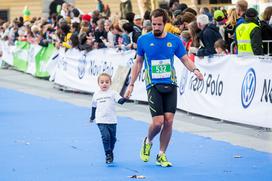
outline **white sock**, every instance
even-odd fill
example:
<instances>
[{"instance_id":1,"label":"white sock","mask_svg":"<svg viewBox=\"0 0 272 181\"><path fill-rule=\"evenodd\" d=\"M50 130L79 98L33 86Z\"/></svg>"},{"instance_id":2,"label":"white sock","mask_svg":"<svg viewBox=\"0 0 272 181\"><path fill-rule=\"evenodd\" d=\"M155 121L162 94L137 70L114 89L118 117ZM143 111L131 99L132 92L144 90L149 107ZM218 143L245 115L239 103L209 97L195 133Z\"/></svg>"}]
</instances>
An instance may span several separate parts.
<instances>
[{"instance_id":1,"label":"white sock","mask_svg":"<svg viewBox=\"0 0 272 181\"><path fill-rule=\"evenodd\" d=\"M153 143L148 139L148 138L147 136L146 141L146 143L149 144Z\"/></svg>"},{"instance_id":2,"label":"white sock","mask_svg":"<svg viewBox=\"0 0 272 181\"><path fill-rule=\"evenodd\" d=\"M164 152L160 150L159 153L159 155L162 155Z\"/></svg>"}]
</instances>

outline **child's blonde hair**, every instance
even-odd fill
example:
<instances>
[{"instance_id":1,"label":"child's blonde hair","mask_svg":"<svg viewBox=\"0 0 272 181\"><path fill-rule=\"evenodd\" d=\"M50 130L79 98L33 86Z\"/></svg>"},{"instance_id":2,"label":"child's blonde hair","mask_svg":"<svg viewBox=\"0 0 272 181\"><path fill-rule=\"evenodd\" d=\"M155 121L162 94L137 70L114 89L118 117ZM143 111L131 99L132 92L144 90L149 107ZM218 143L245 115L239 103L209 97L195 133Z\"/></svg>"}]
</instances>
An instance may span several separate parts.
<instances>
[{"instance_id":1,"label":"child's blonde hair","mask_svg":"<svg viewBox=\"0 0 272 181\"><path fill-rule=\"evenodd\" d=\"M101 78L103 76L105 76L109 78L110 82L111 83L112 83L111 76L107 73L103 73L105 72L102 73L99 75L97 80L99 84L100 77Z\"/></svg>"}]
</instances>

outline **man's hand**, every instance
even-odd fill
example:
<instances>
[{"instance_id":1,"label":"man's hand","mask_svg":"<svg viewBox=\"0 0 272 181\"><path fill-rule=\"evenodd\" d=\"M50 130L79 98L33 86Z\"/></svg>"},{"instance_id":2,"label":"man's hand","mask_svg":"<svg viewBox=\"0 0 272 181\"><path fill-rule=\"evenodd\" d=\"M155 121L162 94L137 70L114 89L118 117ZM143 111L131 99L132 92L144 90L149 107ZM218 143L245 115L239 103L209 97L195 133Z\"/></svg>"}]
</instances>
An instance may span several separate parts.
<instances>
[{"instance_id":1,"label":"man's hand","mask_svg":"<svg viewBox=\"0 0 272 181\"><path fill-rule=\"evenodd\" d=\"M133 91L134 85L133 84L129 84L125 93L124 98L129 99L129 98L131 95Z\"/></svg>"},{"instance_id":2,"label":"man's hand","mask_svg":"<svg viewBox=\"0 0 272 181\"><path fill-rule=\"evenodd\" d=\"M193 72L195 75L199 80L203 80L204 78L204 77L200 71L199 69L194 69Z\"/></svg>"}]
</instances>

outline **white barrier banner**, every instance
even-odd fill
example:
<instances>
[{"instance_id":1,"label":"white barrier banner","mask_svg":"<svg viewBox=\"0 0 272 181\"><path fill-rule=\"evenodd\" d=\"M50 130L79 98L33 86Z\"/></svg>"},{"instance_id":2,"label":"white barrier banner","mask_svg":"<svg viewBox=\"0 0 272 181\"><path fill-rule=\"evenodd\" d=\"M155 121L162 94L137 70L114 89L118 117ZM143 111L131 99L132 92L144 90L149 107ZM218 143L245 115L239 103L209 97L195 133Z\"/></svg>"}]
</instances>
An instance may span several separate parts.
<instances>
[{"instance_id":1,"label":"white barrier banner","mask_svg":"<svg viewBox=\"0 0 272 181\"><path fill-rule=\"evenodd\" d=\"M25 60L28 60L28 65L27 70L26 72L31 74L34 75L35 75L36 69L36 64L35 57L42 48L41 46L37 45L31 45L28 51L27 52L27 59Z\"/></svg>"},{"instance_id":2,"label":"white barrier banner","mask_svg":"<svg viewBox=\"0 0 272 181\"><path fill-rule=\"evenodd\" d=\"M134 51L118 52L114 49L103 49L95 50L91 51L87 54L76 49L70 49L65 52L64 50L60 50L59 52L57 68L55 72L55 83L66 86L72 88L88 92L93 92L98 89L97 81L97 77L100 73L105 72L109 73L110 75L114 76L116 70L119 65L125 66L129 66L130 62L132 62L132 57L134 57L135 53ZM49 73L53 71L48 70Z\"/></svg>"},{"instance_id":3,"label":"white barrier banner","mask_svg":"<svg viewBox=\"0 0 272 181\"><path fill-rule=\"evenodd\" d=\"M2 60L3 60L10 65L13 65L13 53L15 50L15 46L10 46L8 45L8 41L0 41L2 53Z\"/></svg>"},{"instance_id":4,"label":"white barrier banner","mask_svg":"<svg viewBox=\"0 0 272 181\"><path fill-rule=\"evenodd\" d=\"M272 128L272 116L269 115L272 110L272 71L272 58L244 57L238 57L233 55L221 57L207 58L201 60L197 60L196 64L204 74L204 81L199 81L190 73L188 75L186 83L181 81L180 86L185 88L183 93L178 94L180 95L178 107L182 109L190 112L235 122Z\"/></svg>"}]
</instances>

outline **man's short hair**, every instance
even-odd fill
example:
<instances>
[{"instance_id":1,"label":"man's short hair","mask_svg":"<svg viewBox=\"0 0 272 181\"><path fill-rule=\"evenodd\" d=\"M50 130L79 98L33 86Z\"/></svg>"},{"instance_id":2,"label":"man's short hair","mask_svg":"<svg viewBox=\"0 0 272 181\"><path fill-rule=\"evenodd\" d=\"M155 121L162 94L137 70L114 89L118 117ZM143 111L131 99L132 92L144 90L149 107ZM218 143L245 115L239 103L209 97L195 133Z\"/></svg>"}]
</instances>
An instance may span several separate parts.
<instances>
[{"instance_id":1,"label":"man's short hair","mask_svg":"<svg viewBox=\"0 0 272 181\"><path fill-rule=\"evenodd\" d=\"M202 24L200 25L205 25L209 24L209 17L205 14L200 14L202 15L198 15L197 18L197 23Z\"/></svg>"},{"instance_id":2,"label":"man's short hair","mask_svg":"<svg viewBox=\"0 0 272 181\"><path fill-rule=\"evenodd\" d=\"M153 10L151 14L151 17L157 18L158 17L163 17L163 22L164 24L167 23L168 19L168 12L167 14L166 10L159 8L154 10Z\"/></svg>"},{"instance_id":3,"label":"man's short hair","mask_svg":"<svg viewBox=\"0 0 272 181\"><path fill-rule=\"evenodd\" d=\"M244 0L239 0L238 2L237 0L236 7L240 9L240 11L245 12L246 12L246 11L248 7L248 2Z\"/></svg>"}]
</instances>

